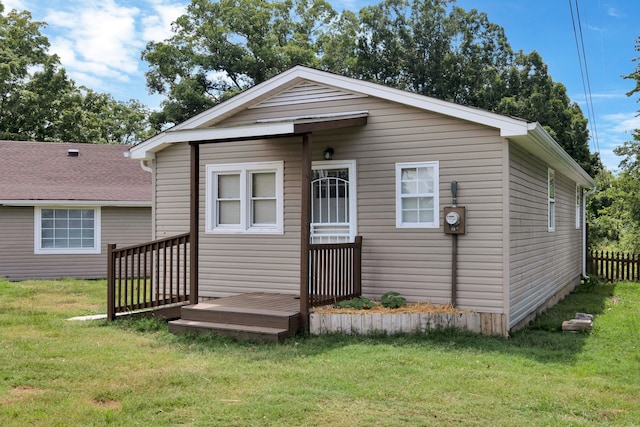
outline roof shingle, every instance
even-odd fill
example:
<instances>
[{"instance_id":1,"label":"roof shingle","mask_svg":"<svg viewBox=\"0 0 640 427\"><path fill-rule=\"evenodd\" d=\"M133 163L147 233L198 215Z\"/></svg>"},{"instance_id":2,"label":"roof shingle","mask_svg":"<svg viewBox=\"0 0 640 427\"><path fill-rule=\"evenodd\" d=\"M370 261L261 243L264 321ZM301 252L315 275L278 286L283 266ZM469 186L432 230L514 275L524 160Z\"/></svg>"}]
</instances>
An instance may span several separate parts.
<instances>
[{"instance_id":1,"label":"roof shingle","mask_svg":"<svg viewBox=\"0 0 640 427\"><path fill-rule=\"evenodd\" d=\"M129 146L117 145L39 142L9 141L0 141L0 201L19 200L99 201L130 202L151 201L151 174L141 168L139 161L123 157ZM68 156L68 150L78 150L78 157Z\"/></svg>"}]
</instances>

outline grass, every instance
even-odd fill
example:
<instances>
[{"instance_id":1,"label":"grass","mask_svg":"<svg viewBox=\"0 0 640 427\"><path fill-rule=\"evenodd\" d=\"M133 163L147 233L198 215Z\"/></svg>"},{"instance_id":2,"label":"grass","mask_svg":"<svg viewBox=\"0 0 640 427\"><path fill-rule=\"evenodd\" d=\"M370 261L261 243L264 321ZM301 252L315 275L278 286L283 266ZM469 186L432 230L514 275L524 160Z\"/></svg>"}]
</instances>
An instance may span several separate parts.
<instances>
[{"instance_id":1,"label":"grass","mask_svg":"<svg viewBox=\"0 0 640 427\"><path fill-rule=\"evenodd\" d=\"M164 323L152 320L70 322L68 317L105 312L104 281L0 282L0 426L180 425L199 426L341 426L360 425L383 426L445 425L483 426L546 425L640 425L640 285L629 283L584 285L526 329L507 339L447 331L425 335L358 337L340 335L294 338L282 345L246 343L210 336L172 336ZM597 315L592 333L568 334L560 331L562 321L573 317L577 310Z\"/></svg>"}]
</instances>

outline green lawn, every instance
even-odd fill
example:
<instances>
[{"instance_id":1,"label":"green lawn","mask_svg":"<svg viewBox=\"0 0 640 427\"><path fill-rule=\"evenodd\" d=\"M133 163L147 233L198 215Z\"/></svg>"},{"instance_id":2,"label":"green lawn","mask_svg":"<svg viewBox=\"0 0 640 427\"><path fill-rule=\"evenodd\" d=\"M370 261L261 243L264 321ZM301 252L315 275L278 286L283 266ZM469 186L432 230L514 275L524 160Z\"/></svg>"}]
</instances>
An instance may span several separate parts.
<instances>
[{"instance_id":1,"label":"green lawn","mask_svg":"<svg viewBox=\"0 0 640 427\"><path fill-rule=\"evenodd\" d=\"M444 332L422 336L376 337L327 336L294 338L283 344L250 344L214 337L169 335L164 324L152 320L71 322L68 317L105 312L105 281L38 281L14 283L0 281L0 426L182 425L203 426L364 426L460 425L471 426L640 425L640 283L584 285L527 329L508 339ZM561 333L561 321L572 317L577 310L596 314L595 327L590 334Z\"/></svg>"}]
</instances>

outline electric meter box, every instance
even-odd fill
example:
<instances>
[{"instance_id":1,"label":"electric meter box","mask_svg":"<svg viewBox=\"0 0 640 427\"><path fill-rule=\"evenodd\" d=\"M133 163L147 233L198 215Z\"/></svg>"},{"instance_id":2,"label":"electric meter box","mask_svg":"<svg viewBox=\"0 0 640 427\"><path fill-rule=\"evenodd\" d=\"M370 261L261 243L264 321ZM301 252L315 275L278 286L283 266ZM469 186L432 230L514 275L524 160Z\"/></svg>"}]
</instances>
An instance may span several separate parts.
<instances>
[{"instance_id":1,"label":"electric meter box","mask_svg":"<svg viewBox=\"0 0 640 427\"><path fill-rule=\"evenodd\" d=\"M447 234L465 234L466 218L466 211L465 207L456 206L458 207L444 207L444 232Z\"/></svg>"}]
</instances>

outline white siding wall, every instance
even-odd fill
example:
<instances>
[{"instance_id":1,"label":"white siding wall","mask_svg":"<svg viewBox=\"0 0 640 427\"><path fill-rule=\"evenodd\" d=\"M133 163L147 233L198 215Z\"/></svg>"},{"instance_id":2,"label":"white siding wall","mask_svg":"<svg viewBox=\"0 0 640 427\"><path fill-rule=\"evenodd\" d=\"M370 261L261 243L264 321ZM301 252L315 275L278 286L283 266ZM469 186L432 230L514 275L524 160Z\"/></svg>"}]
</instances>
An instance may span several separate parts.
<instances>
[{"instance_id":1,"label":"white siding wall","mask_svg":"<svg viewBox=\"0 0 640 427\"><path fill-rule=\"evenodd\" d=\"M394 289L413 301L449 302L451 281L451 237L444 234L442 226L437 229L395 229L395 162L440 161L440 221L442 225L442 206L451 205L450 182L455 179L459 182L458 204L468 207L467 234L459 238L458 304L460 308L497 313L503 312L503 229L502 225L503 151L504 141L495 130L370 98L361 98L248 110L226 121L224 125L247 123L266 118L365 110L370 111L366 127L315 133L312 138L314 160L319 160L324 149L330 145L335 151L335 159L355 159L357 163L358 191L358 234L363 236L363 290L366 296L375 297ZM201 296L214 296L257 290L299 293L300 137L275 140L201 145L200 274ZM285 160L285 232L283 236L222 235L204 234L205 164L213 163L255 162ZM185 143L169 151L158 153L157 206L157 234L188 231L188 148Z\"/></svg>"},{"instance_id":2,"label":"white siding wall","mask_svg":"<svg viewBox=\"0 0 640 427\"><path fill-rule=\"evenodd\" d=\"M200 187L200 245L199 258L200 274L199 278L200 296L223 296L246 292L268 292L299 293L300 217L300 164L301 142L300 137L274 140L200 145L201 172ZM246 163L274 161L284 160L284 235L228 234L204 234L206 194L206 164Z\"/></svg>"},{"instance_id":3,"label":"white siding wall","mask_svg":"<svg viewBox=\"0 0 640 427\"><path fill-rule=\"evenodd\" d=\"M561 170L555 170L556 188L556 224L555 231L549 233L547 223L547 165L540 161L536 161L532 156L523 150L512 146L510 154L511 195L510 200L511 223L510 264L510 315L509 326L512 327L538 308L568 285L578 283L581 270L581 230L575 228L575 183L564 176Z\"/></svg>"},{"instance_id":4,"label":"white siding wall","mask_svg":"<svg viewBox=\"0 0 640 427\"><path fill-rule=\"evenodd\" d=\"M154 164L154 178L153 182L155 206L154 217L154 240L189 232L190 192L190 148L187 143L175 144L157 154Z\"/></svg>"},{"instance_id":5,"label":"white siding wall","mask_svg":"<svg viewBox=\"0 0 640 427\"><path fill-rule=\"evenodd\" d=\"M0 207L0 232L2 236L0 240L0 277L11 280L73 278L105 278L107 270L107 243L114 243L121 247L140 243L151 240L151 208L125 208L105 207L101 209L102 250L100 254L82 255L64 255L34 254L34 207Z\"/></svg>"}]
</instances>

